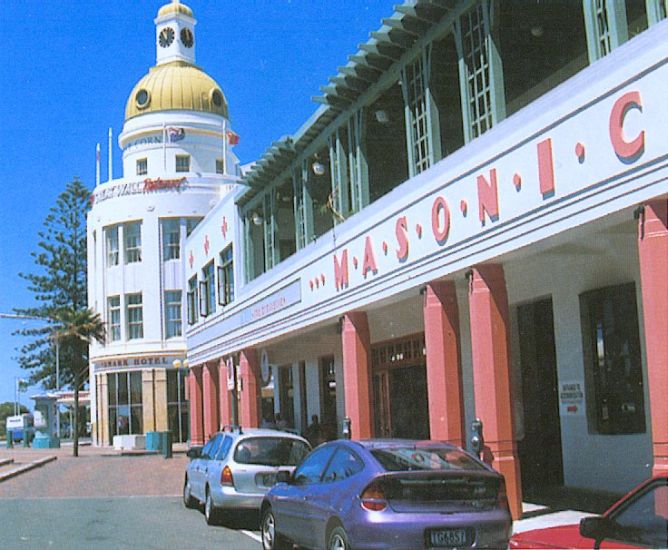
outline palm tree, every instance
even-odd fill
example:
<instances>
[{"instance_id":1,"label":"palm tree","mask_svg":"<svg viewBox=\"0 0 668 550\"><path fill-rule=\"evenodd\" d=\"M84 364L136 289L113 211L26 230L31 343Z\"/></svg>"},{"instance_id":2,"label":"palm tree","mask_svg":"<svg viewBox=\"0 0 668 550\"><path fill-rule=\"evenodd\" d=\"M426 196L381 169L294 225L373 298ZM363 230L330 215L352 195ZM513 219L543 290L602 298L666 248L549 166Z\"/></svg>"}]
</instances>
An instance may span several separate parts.
<instances>
[{"instance_id":1,"label":"palm tree","mask_svg":"<svg viewBox=\"0 0 668 550\"><path fill-rule=\"evenodd\" d=\"M74 425L73 456L78 457L79 411L79 391L86 381L86 372L88 368L88 346L94 340L104 344L106 336L105 325L99 314L94 312L90 309L84 309L62 308L52 317L56 322L53 334L60 344L61 351L68 359L67 364L72 374L74 393Z\"/></svg>"}]
</instances>

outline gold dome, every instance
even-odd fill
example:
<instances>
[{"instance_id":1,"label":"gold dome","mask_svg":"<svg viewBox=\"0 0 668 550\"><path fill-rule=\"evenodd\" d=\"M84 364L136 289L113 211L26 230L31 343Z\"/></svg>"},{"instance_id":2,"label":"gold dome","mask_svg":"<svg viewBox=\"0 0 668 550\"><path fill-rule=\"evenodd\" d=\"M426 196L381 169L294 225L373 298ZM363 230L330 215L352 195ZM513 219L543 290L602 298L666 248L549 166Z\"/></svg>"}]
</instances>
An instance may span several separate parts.
<instances>
[{"instance_id":1,"label":"gold dome","mask_svg":"<svg viewBox=\"0 0 668 550\"><path fill-rule=\"evenodd\" d=\"M183 14L190 17L193 17L193 13L191 9L187 6L177 1L165 5L159 9L157 17L162 17L169 14L178 13Z\"/></svg>"},{"instance_id":2,"label":"gold dome","mask_svg":"<svg viewBox=\"0 0 668 550\"><path fill-rule=\"evenodd\" d=\"M219 85L209 76L199 68L183 61L172 61L152 68L134 87L128 99L126 106L126 120L145 113L175 110L185 110L207 112L228 117L228 107L226 99Z\"/></svg>"}]
</instances>

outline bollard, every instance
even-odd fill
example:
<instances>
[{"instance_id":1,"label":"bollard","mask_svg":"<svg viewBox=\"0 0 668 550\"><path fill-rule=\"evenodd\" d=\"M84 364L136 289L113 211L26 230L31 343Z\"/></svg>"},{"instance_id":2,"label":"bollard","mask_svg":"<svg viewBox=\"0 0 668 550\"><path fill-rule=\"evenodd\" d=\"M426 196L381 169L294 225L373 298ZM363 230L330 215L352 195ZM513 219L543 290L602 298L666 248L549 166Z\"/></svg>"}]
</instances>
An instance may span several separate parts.
<instances>
[{"instance_id":1,"label":"bollard","mask_svg":"<svg viewBox=\"0 0 668 550\"><path fill-rule=\"evenodd\" d=\"M162 432L163 438L163 446L164 458L172 458L172 434L170 431Z\"/></svg>"},{"instance_id":2,"label":"bollard","mask_svg":"<svg viewBox=\"0 0 668 550\"><path fill-rule=\"evenodd\" d=\"M29 440L30 435L28 431L26 430L24 430L23 434L22 445L24 448L28 448L30 445L30 438Z\"/></svg>"},{"instance_id":3,"label":"bollard","mask_svg":"<svg viewBox=\"0 0 668 550\"><path fill-rule=\"evenodd\" d=\"M13 448L13 431L9 430L8 429L6 436L6 447L9 448Z\"/></svg>"}]
</instances>

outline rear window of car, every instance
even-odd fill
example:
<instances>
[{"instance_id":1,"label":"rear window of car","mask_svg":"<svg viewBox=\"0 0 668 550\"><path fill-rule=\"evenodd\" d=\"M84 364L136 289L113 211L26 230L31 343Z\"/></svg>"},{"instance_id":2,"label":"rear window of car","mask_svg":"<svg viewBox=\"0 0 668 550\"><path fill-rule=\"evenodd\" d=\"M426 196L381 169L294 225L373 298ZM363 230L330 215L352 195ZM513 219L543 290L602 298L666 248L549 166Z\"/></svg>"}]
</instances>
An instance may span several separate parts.
<instances>
[{"instance_id":1,"label":"rear window of car","mask_svg":"<svg viewBox=\"0 0 668 550\"><path fill-rule=\"evenodd\" d=\"M483 466L465 453L456 449L442 448L421 448L417 449L412 447L394 447L392 448L383 448L371 449L371 453L381 465L385 469L389 471L414 471L418 470L435 471L468 470L485 470Z\"/></svg>"},{"instance_id":2,"label":"rear window of car","mask_svg":"<svg viewBox=\"0 0 668 550\"><path fill-rule=\"evenodd\" d=\"M239 442L235 450L234 457L235 462L243 464L250 464L274 466L296 466L310 451L308 444L296 439L281 437L256 437L245 439Z\"/></svg>"}]
</instances>

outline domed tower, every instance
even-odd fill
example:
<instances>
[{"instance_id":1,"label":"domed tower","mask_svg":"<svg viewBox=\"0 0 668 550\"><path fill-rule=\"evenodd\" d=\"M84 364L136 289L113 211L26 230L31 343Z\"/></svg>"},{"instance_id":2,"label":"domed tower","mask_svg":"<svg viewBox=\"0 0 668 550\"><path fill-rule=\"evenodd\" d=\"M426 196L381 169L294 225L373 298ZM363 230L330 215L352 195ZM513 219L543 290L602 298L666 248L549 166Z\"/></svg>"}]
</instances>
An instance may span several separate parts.
<instances>
[{"instance_id":1,"label":"domed tower","mask_svg":"<svg viewBox=\"0 0 668 550\"><path fill-rule=\"evenodd\" d=\"M175 440L185 441L188 436L187 407L185 403L185 321L184 240L196 224L238 182L239 164L228 143L231 132L226 98L220 86L195 63L195 20L191 8L177 1L161 7L155 20L156 65L136 83L127 100L123 130L118 140L123 156L123 177L97 185L91 197L92 206L88 216L89 305L106 321L108 342L91 346L91 417L96 445L112 445L116 436L124 436L125 445L133 445L145 432L170 430Z\"/></svg>"}]
</instances>

